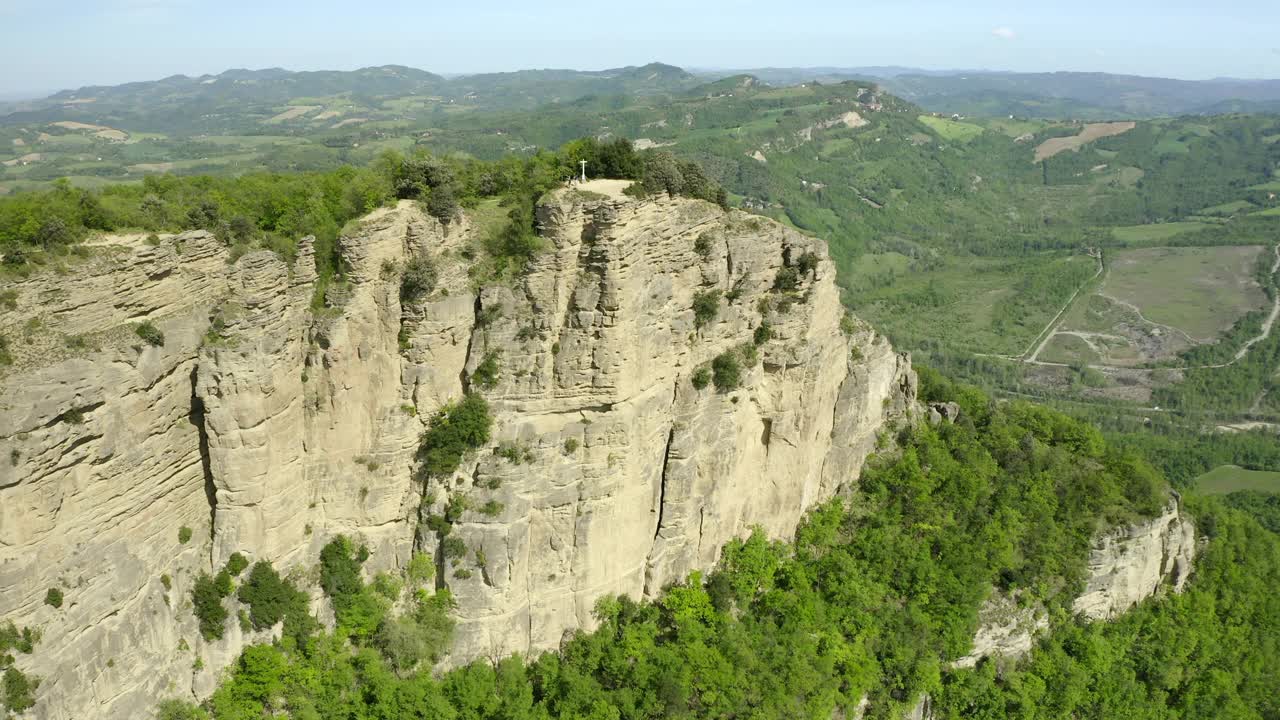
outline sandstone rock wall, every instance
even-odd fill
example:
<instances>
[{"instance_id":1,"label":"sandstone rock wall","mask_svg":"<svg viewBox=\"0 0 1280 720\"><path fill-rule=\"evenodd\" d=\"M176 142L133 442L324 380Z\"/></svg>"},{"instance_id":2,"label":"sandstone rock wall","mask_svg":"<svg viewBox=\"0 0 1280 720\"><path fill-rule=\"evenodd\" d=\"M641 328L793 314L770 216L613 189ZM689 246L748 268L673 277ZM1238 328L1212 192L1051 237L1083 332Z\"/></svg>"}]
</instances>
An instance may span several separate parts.
<instances>
[{"instance_id":1,"label":"sandstone rock wall","mask_svg":"<svg viewBox=\"0 0 1280 720\"><path fill-rule=\"evenodd\" d=\"M201 350L196 394L204 413L212 482L216 489L214 564L220 564L234 551L286 565L313 562L320 546L338 532L358 534L374 552L374 568L396 567L407 561L414 535L419 487L410 480L410 467L423 422L414 405L427 413L461 392L459 359L451 379L424 399L414 397L422 376L448 367L447 357L453 338L426 338L434 352L417 361L402 357L399 345L403 315L399 299L399 266L414 253L441 254L456 246L470 231L465 221L445 228L406 202L397 208L379 210L362 221L360 232L339 241L346 281L329 289L330 306L314 313L311 305L316 277L311 244L304 242L293 268L266 250L249 254L236 262L227 301L214 312L222 329ZM465 301L467 333L472 317L469 301Z\"/></svg>"},{"instance_id":2,"label":"sandstone rock wall","mask_svg":"<svg viewBox=\"0 0 1280 720\"><path fill-rule=\"evenodd\" d=\"M1161 515L1147 522L1115 529L1100 536L1096 541L1089 560L1090 576L1085 591L1073 604L1073 610L1092 620L1105 620L1115 617L1153 594L1166 583L1174 592L1181 592L1189 578L1196 550L1194 523L1182 516L1176 496Z\"/></svg>"},{"instance_id":3,"label":"sandstone rock wall","mask_svg":"<svg viewBox=\"0 0 1280 720\"><path fill-rule=\"evenodd\" d=\"M1048 616L1043 606L1038 603L1021 605L1016 598L994 591L979 610L979 625L973 641L973 647L969 654L955 661L952 667L961 668L972 668L985 658L1001 658L1011 661L1016 661L1030 652L1038 635L1046 631L1049 626Z\"/></svg>"},{"instance_id":4,"label":"sandstone rock wall","mask_svg":"<svg viewBox=\"0 0 1280 720\"><path fill-rule=\"evenodd\" d=\"M233 641L202 647L188 600L195 574L208 567L212 492L201 456L202 418L193 411L193 382L209 309L225 294L230 271L223 246L210 235L199 232L168 238L156 246L141 245L108 251L61 274L48 273L4 285L17 296L0 321L16 352L16 363L0 380L0 621L41 628L43 637L34 654L17 656L18 667L42 678L35 716L47 718L125 717L163 695L191 688L195 657L234 656ZM164 347L153 347L134 334L134 323L146 320L165 332ZM61 610L44 604L45 593L54 586L65 592ZM179 542L180 527L190 527L195 535L186 545Z\"/></svg>"},{"instance_id":5,"label":"sandstone rock wall","mask_svg":"<svg viewBox=\"0 0 1280 720\"><path fill-rule=\"evenodd\" d=\"M593 603L605 593L652 595L692 570L712 566L723 543L757 525L777 537L790 535L803 512L855 478L878 432L915 402L910 364L865 326L846 336L832 269L822 242L750 216L684 200L642 203L620 200L577 200L567 193L540 211L545 235L553 245L517 288L490 287L480 295L480 311L497 317L473 338L468 367L474 369L488 353L496 353L503 370L498 386L486 394L497 410L497 444L521 448L520 464L486 453L441 487L428 511L440 513L452 496L463 492L472 508L452 532L469 546L468 556L444 574L461 607L456 660L556 648L566 631L593 626ZM773 338L759 347L760 365L746 368L742 386L731 393L693 387L691 375L719 355L748 344L763 321ZM790 302L771 290L779 270L808 252L823 260ZM714 321L699 329L692 310L695 293L720 292L720 310ZM492 502L503 509L493 517L474 510Z\"/></svg>"},{"instance_id":6,"label":"sandstone rock wall","mask_svg":"<svg viewBox=\"0 0 1280 720\"><path fill-rule=\"evenodd\" d=\"M1143 523L1109 530L1096 537L1089 561L1089 575L1084 592L1073 601L1073 610L1091 620L1106 620L1116 617L1166 587L1180 593L1189 579L1196 550L1194 524L1182 515L1176 496L1159 516ZM979 611L979 624L970 653L953 664L959 668L973 667L986 658L1019 659L1030 652L1038 635L1048 630L1049 624L1045 609L1038 603L1022 605L1014 598L994 592Z\"/></svg>"},{"instance_id":7,"label":"sandstone rock wall","mask_svg":"<svg viewBox=\"0 0 1280 720\"><path fill-rule=\"evenodd\" d=\"M18 362L0 377L0 618L42 628L45 638L18 666L42 678L37 715L50 718L133 717L161 696L205 697L243 645L270 635L242 636L233 620L218 643L202 642L190 610L190 587L198 573L217 570L233 551L304 571L322 544L339 531L360 537L372 550L370 569L400 567L414 550L436 552L437 538L419 528L422 519L462 492L472 504L454 530L469 552L441 576L458 597L462 616L453 660L556 647L565 631L592 625L591 606L604 593L647 595L715 561L721 543L758 525L776 537L789 535L803 511L854 479L880 431L915 406L910 363L865 325L844 323L824 244L767 221L687 199L646 202L560 193L539 211L548 247L521 281L478 287L466 271L475 232L465 220L443 226L407 203L372 214L340 247L346 277L328 290L326 308L312 308L317 279L309 241L292 264L261 250L232 261L225 245L199 231L101 254L62 276L46 274L4 286L16 291L16 308L0 317L0 332L14 340ZM501 367L496 386L485 391L495 411L495 444L472 457L457 476L425 488L411 478L417 440L432 412L468 389L472 372L490 357ZM750 345L762 321L772 329L736 391L693 388L691 375L720 354ZM434 257L441 276L431 295L401 305L398 276L405 260L420 252ZM790 298L771 291L778 271L809 252L819 261ZM694 294L714 289L722 294L717 318L697 328L692 309ZM132 331L144 319L164 331L163 346L151 347ZM54 585L67 596L61 610L41 602Z\"/></svg>"}]
</instances>

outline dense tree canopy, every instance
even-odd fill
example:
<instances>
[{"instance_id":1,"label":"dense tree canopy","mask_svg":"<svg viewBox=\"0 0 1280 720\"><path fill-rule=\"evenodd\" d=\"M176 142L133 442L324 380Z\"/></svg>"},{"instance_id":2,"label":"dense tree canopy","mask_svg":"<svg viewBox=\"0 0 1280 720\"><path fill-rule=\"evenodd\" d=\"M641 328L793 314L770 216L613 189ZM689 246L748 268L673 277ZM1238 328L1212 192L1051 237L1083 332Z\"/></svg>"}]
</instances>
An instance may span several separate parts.
<instances>
[{"instance_id":1,"label":"dense tree canopy","mask_svg":"<svg viewBox=\"0 0 1280 720\"><path fill-rule=\"evenodd\" d=\"M318 268L323 279L339 272L336 242L346 223L397 199L414 199L443 223L451 223L461 210L486 198L500 198L508 218L483 243L500 268L519 269L539 248L533 210L538 199L576 173L579 160L586 160L595 176L637 180L637 195L666 191L725 204L724 192L693 163L656 151L637 152L625 138L605 143L589 137L568 143L558 151L541 151L528 157L510 156L490 162L457 155L434 156L422 150L408 157L388 151L365 169L346 166L328 172L256 173L232 177L149 175L140 183L89 190L59 180L51 189L0 198L0 249L6 266L21 271L77 249L77 243L92 232L136 230L159 233L204 228L234 247L264 246L290 257L303 235L315 235ZM671 167L679 177L662 179Z\"/></svg>"}]
</instances>

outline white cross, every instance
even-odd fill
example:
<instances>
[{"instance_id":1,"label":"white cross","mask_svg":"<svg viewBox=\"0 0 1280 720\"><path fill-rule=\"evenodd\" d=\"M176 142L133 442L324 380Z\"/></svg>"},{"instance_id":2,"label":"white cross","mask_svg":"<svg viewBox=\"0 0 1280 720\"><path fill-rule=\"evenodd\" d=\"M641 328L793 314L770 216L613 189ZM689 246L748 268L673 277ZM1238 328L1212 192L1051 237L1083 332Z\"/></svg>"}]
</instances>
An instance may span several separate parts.
<instances>
[{"instance_id":1,"label":"white cross","mask_svg":"<svg viewBox=\"0 0 1280 720\"><path fill-rule=\"evenodd\" d=\"M587 161L581 159L580 164L582 166L582 170L581 181L586 183L587 177L586 179L585 169Z\"/></svg>"}]
</instances>

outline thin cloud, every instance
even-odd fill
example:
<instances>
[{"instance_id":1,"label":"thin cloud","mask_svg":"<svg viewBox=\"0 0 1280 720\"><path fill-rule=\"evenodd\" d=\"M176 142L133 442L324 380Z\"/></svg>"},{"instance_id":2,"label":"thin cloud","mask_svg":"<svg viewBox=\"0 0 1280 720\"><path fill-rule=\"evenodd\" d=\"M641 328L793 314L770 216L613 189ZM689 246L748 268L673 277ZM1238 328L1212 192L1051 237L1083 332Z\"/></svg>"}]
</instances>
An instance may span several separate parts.
<instances>
[{"instance_id":1,"label":"thin cloud","mask_svg":"<svg viewBox=\"0 0 1280 720\"><path fill-rule=\"evenodd\" d=\"M1001 26L992 30L992 35L1005 40L1011 40L1015 39L1017 35L1014 29L1006 26Z\"/></svg>"},{"instance_id":2,"label":"thin cloud","mask_svg":"<svg viewBox=\"0 0 1280 720\"><path fill-rule=\"evenodd\" d=\"M190 0L113 0L116 10L132 20L147 21L164 20L172 18L175 12L192 6Z\"/></svg>"}]
</instances>

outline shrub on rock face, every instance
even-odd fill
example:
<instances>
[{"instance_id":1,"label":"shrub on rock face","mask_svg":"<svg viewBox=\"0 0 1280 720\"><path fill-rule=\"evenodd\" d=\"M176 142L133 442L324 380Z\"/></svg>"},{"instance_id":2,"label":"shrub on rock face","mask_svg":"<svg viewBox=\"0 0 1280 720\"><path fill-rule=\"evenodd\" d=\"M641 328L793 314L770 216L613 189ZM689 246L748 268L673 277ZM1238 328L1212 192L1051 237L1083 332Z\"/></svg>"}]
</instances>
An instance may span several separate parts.
<instances>
[{"instance_id":1,"label":"shrub on rock face","mask_svg":"<svg viewBox=\"0 0 1280 720\"><path fill-rule=\"evenodd\" d=\"M135 333L142 339L150 345L159 347L164 345L165 340L163 332L158 329L155 325L148 321L140 324L135 328Z\"/></svg>"},{"instance_id":2,"label":"shrub on rock face","mask_svg":"<svg viewBox=\"0 0 1280 720\"><path fill-rule=\"evenodd\" d=\"M693 302L693 309L695 317L695 327L702 328L712 322L718 314L719 310L720 292L715 290L696 293Z\"/></svg>"},{"instance_id":3,"label":"shrub on rock face","mask_svg":"<svg viewBox=\"0 0 1280 720\"><path fill-rule=\"evenodd\" d=\"M57 609L61 609L64 599L63 594L61 590L57 588L49 588L46 595L44 603Z\"/></svg>"},{"instance_id":4,"label":"shrub on rock face","mask_svg":"<svg viewBox=\"0 0 1280 720\"><path fill-rule=\"evenodd\" d=\"M438 273L435 265L431 258L423 254L418 254L409 259L406 263L401 277L400 296L402 302L412 302L432 292L438 280Z\"/></svg>"},{"instance_id":5,"label":"shrub on rock face","mask_svg":"<svg viewBox=\"0 0 1280 720\"><path fill-rule=\"evenodd\" d=\"M445 406L432 417L427 431L423 434L417 456L422 462L422 472L429 477L445 477L457 470L466 452L480 447L489 441L491 422L488 403L477 394L467 394L461 401Z\"/></svg>"},{"instance_id":6,"label":"shrub on rock face","mask_svg":"<svg viewBox=\"0 0 1280 720\"><path fill-rule=\"evenodd\" d=\"M220 596L225 597L230 596L235 589L235 586L229 573L225 569L214 575L214 584Z\"/></svg>"},{"instance_id":7,"label":"shrub on rock face","mask_svg":"<svg viewBox=\"0 0 1280 720\"><path fill-rule=\"evenodd\" d=\"M711 382L712 376L711 370L704 366L695 370L691 377L691 382L695 389L702 390Z\"/></svg>"},{"instance_id":8,"label":"shrub on rock face","mask_svg":"<svg viewBox=\"0 0 1280 720\"><path fill-rule=\"evenodd\" d=\"M156 720L208 720L209 716L204 710L193 704L184 701L173 699L161 701L156 710Z\"/></svg>"},{"instance_id":9,"label":"shrub on rock face","mask_svg":"<svg viewBox=\"0 0 1280 720\"><path fill-rule=\"evenodd\" d=\"M35 705L35 693L41 681L29 677L16 668L10 666L5 672L3 678L3 692L4 704L10 712L22 713Z\"/></svg>"},{"instance_id":10,"label":"shrub on rock face","mask_svg":"<svg viewBox=\"0 0 1280 720\"><path fill-rule=\"evenodd\" d=\"M812 252L804 252L797 261L796 267L801 275L808 275L813 273L817 268L819 261L817 255Z\"/></svg>"},{"instance_id":11,"label":"shrub on rock face","mask_svg":"<svg viewBox=\"0 0 1280 720\"><path fill-rule=\"evenodd\" d=\"M766 322L762 322L754 331L753 340L756 345L763 345L773 338L772 327Z\"/></svg>"},{"instance_id":12,"label":"shrub on rock face","mask_svg":"<svg viewBox=\"0 0 1280 720\"><path fill-rule=\"evenodd\" d=\"M291 613L298 612L307 613L307 599L305 595L281 578L268 561L260 561L254 564L247 580L239 589L238 597L241 602L250 605L249 617L254 628L259 630L271 627Z\"/></svg>"},{"instance_id":13,"label":"shrub on rock face","mask_svg":"<svg viewBox=\"0 0 1280 720\"><path fill-rule=\"evenodd\" d=\"M364 545L356 549L346 536L337 536L322 549L320 557L321 564L320 585L332 602L338 627L354 639L362 641L371 637L386 616L389 603L364 584L359 569L370 553Z\"/></svg>"},{"instance_id":14,"label":"shrub on rock face","mask_svg":"<svg viewBox=\"0 0 1280 720\"><path fill-rule=\"evenodd\" d=\"M500 372L500 365L497 351L489 351L483 356L482 360L477 366L470 379L473 384L481 389L490 390L497 386Z\"/></svg>"},{"instance_id":15,"label":"shrub on rock face","mask_svg":"<svg viewBox=\"0 0 1280 720\"><path fill-rule=\"evenodd\" d=\"M225 570L232 576L239 576L241 572L249 566L248 560L240 553L236 552L231 555L226 564Z\"/></svg>"},{"instance_id":16,"label":"shrub on rock face","mask_svg":"<svg viewBox=\"0 0 1280 720\"><path fill-rule=\"evenodd\" d=\"M712 380L717 389L721 392L726 392L735 389L740 385L742 369L736 354L731 351L717 356L712 363Z\"/></svg>"},{"instance_id":17,"label":"shrub on rock face","mask_svg":"<svg viewBox=\"0 0 1280 720\"><path fill-rule=\"evenodd\" d=\"M210 641L220 639L223 635L225 622L229 614L226 608L222 604L223 594L220 590L214 578L203 572L196 580L192 590L193 611L198 620L201 634L205 640Z\"/></svg>"},{"instance_id":18,"label":"shrub on rock face","mask_svg":"<svg viewBox=\"0 0 1280 720\"><path fill-rule=\"evenodd\" d=\"M713 248L713 242L710 233L704 232L695 240L694 251L700 256L705 259L711 255Z\"/></svg>"},{"instance_id":19,"label":"shrub on rock face","mask_svg":"<svg viewBox=\"0 0 1280 720\"><path fill-rule=\"evenodd\" d=\"M412 611L398 618L390 619L383 623L374 639L374 643L397 671L403 673L412 669L421 662L435 664L448 652L455 623L450 613L456 606L448 589L443 589L432 595L420 590L415 595L416 605Z\"/></svg>"},{"instance_id":20,"label":"shrub on rock face","mask_svg":"<svg viewBox=\"0 0 1280 720\"><path fill-rule=\"evenodd\" d=\"M780 292L789 292L798 289L800 282L800 275L796 269L791 267L783 267L778 272L775 278L773 289Z\"/></svg>"},{"instance_id":21,"label":"shrub on rock face","mask_svg":"<svg viewBox=\"0 0 1280 720\"><path fill-rule=\"evenodd\" d=\"M464 558L467 552L467 547L464 541L454 536L451 536L444 539L442 543L442 552L444 557L451 560Z\"/></svg>"},{"instance_id":22,"label":"shrub on rock face","mask_svg":"<svg viewBox=\"0 0 1280 720\"><path fill-rule=\"evenodd\" d=\"M434 559L428 553L414 553L409 563L406 572L407 579L411 587L421 586L431 581L435 575Z\"/></svg>"},{"instance_id":23,"label":"shrub on rock face","mask_svg":"<svg viewBox=\"0 0 1280 720\"><path fill-rule=\"evenodd\" d=\"M183 525L179 530L178 537L180 544L185 544L191 540L193 533L192 528Z\"/></svg>"}]
</instances>

